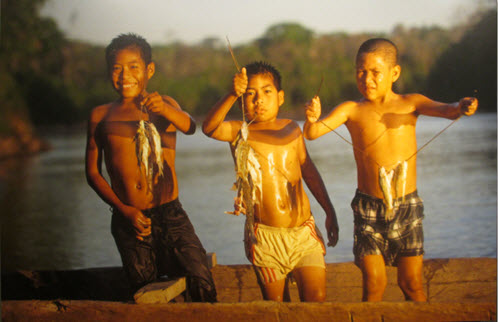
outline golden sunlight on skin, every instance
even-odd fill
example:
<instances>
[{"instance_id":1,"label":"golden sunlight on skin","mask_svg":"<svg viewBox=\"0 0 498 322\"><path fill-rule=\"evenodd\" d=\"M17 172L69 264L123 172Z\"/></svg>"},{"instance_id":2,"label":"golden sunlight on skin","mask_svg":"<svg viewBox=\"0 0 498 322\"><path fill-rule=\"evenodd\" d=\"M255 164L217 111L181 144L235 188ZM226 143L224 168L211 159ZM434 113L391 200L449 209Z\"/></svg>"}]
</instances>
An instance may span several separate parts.
<instances>
[{"instance_id":1,"label":"golden sunlight on skin","mask_svg":"<svg viewBox=\"0 0 498 322\"><path fill-rule=\"evenodd\" d=\"M356 66L356 75L357 87L363 97L360 101L349 101L339 104L324 118L320 120L321 104L317 95L306 106L306 121L304 127L304 134L307 139L315 139L345 124L351 136L357 170L358 191L385 201L386 208L392 207L389 185L391 178L380 182L379 171L382 167L388 172L397 166L399 162L407 161L406 185L401 198L417 190L416 179L416 158L417 152L416 131L416 122L419 115L424 115L456 119L463 115L471 115L477 110L477 100L473 98L463 98L457 103L447 104L434 101L420 94L399 95L392 91L392 85L400 76L401 68L396 62L397 51L394 45L389 45L387 41L372 40L381 43L375 50L360 52L357 57ZM363 276L363 301L381 301L386 284L385 262L383 256L391 255L386 250L386 254L355 254L355 260L359 263ZM419 301L426 301L422 285L423 255L404 256L397 257L398 271L398 283L408 300ZM393 215L385 210L373 213L380 218L375 224L383 229L387 229L382 221L394 219L389 217ZM377 247L366 242L361 247ZM384 242L400 242L386 238ZM358 226L355 220L355 239ZM384 195L381 187L381 182L386 191Z\"/></svg>"},{"instance_id":2,"label":"golden sunlight on skin","mask_svg":"<svg viewBox=\"0 0 498 322\"><path fill-rule=\"evenodd\" d=\"M177 103L170 97L146 92L147 83L154 73L154 64L145 65L139 51L135 49L123 49L117 53L110 71L112 84L121 98L114 102L96 107L90 115L86 154L86 170L89 183L103 200L118 210L133 223L139 239L150 234L150 220L143 215L141 211L174 200L179 196L175 168L176 128L180 129L186 133L193 133L192 121L189 115L183 112ZM161 139L164 176L155 176L153 192L147 188L147 179L144 171L139 168L134 139L139 120L152 121L159 132ZM110 180L110 184L105 180L101 171L103 157Z\"/></svg>"}]
</instances>

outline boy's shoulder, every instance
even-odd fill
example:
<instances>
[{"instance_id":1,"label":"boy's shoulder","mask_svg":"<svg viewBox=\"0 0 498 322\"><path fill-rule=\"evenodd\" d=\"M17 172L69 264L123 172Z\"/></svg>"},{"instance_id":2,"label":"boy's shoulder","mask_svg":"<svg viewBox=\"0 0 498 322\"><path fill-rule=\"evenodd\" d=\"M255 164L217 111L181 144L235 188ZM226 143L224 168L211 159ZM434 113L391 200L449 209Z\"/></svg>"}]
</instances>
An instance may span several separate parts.
<instances>
[{"instance_id":1,"label":"boy's shoulder","mask_svg":"<svg viewBox=\"0 0 498 322\"><path fill-rule=\"evenodd\" d=\"M115 104L115 102L112 102L104 104L95 107L91 110L90 115L90 120L92 121L101 120L108 114L111 109Z\"/></svg>"}]
</instances>

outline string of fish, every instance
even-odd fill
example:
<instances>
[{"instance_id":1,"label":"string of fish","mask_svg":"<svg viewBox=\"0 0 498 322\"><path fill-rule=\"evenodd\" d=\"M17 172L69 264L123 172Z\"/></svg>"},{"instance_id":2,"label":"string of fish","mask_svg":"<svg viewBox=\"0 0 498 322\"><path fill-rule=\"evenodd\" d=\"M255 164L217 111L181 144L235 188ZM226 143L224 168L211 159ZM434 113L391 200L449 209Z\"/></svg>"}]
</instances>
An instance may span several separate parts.
<instances>
[{"instance_id":1,"label":"string of fish","mask_svg":"<svg viewBox=\"0 0 498 322\"><path fill-rule=\"evenodd\" d=\"M142 117L144 111L148 114L147 109L141 104L141 115L138 128L133 140L135 141L135 150L139 169L146 178L147 186L148 191L153 192L153 182L156 172L158 176L163 176L163 165L161 139L160 136L154 124L150 121L145 121Z\"/></svg>"},{"instance_id":2,"label":"string of fish","mask_svg":"<svg viewBox=\"0 0 498 322\"><path fill-rule=\"evenodd\" d=\"M394 206L394 201L401 196L403 202L405 196L408 161L416 155L429 144L461 118L459 116L435 135L404 161L399 161L395 164L390 166L382 166L365 151L354 146L353 143L348 140L321 120L319 122L340 137L344 141L353 147L353 149L363 154L375 163L379 168L379 184L384 197L384 203L386 207L386 219L392 219ZM323 80L323 74L322 77L316 97L318 96Z\"/></svg>"},{"instance_id":3,"label":"string of fish","mask_svg":"<svg viewBox=\"0 0 498 322\"><path fill-rule=\"evenodd\" d=\"M236 138L232 144L235 148L234 152L236 172L236 180L233 189L237 191L237 203L236 208L245 208L246 221L245 224L245 230L249 235L248 237L252 243L256 244L257 240L254 233L254 206L262 202L262 180L261 167L254 150L248 142L249 126L254 119L248 124L245 117L245 110L244 101L241 97L241 104L243 121L239 132ZM237 70L240 72L239 66L235 57L227 36L228 47ZM234 212L224 212L230 214L236 214L235 210Z\"/></svg>"}]
</instances>

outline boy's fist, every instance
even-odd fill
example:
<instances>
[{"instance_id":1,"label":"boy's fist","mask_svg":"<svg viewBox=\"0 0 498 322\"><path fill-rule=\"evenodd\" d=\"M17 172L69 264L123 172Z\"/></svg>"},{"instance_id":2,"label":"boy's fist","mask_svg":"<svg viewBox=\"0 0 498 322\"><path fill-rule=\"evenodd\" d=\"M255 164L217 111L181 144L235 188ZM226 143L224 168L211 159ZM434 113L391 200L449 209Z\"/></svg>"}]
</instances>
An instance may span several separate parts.
<instances>
[{"instance_id":1,"label":"boy's fist","mask_svg":"<svg viewBox=\"0 0 498 322\"><path fill-rule=\"evenodd\" d=\"M247 74L246 73L246 69L243 67L240 72L236 74L233 78L232 89L233 93L238 97L239 97L245 93L247 88L248 82Z\"/></svg>"},{"instance_id":2,"label":"boy's fist","mask_svg":"<svg viewBox=\"0 0 498 322\"><path fill-rule=\"evenodd\" d=\"M473 115L476 111L478 106L478 101L476 98L472 97L465 97L460 100L459 104L459 108L460 114L464 114L467 116Z\"/></svg>"},{"instance_id":3,"label":"boy's fist","mask_svg":"<svg viewBox=\"0 0 498 322\"><path fill-rule=\"evenodd\" d=\"M318 96L315 96L310 102L306 103L305 107L306 109L306 113L307 121L311 123L315 123L319 118L321 114L321 105L320 100Z\"/></svg>"}]
</instances>

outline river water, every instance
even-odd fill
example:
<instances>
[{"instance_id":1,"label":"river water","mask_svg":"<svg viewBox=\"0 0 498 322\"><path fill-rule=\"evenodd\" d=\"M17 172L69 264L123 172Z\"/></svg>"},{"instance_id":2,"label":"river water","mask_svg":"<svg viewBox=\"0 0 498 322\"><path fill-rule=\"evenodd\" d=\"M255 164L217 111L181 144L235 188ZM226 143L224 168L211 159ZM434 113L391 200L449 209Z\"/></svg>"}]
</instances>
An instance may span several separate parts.
<instances>
[{"instance_id":1,"label":"river water","mask_svg":"<svg viewBox=\"0 0 498 322\"><path fill-rule=\"evenodd\" d=\"M23 269L70 269L122 265L110 231L111 212L87 184L84 171L85 129L70 132L50 131L45 136L55 149L37 156L0 163L0 201L2 224L1 260L2 270ZM425 203L424 227L426 258L471 257L496 257L497 183L497 114L479 114L469 118L462 118L418 154L418 190ZM216 252L219 264L247 264L242 243L244 218L223 213L232 209L234 192L230 190L234 180L234 170L228 144L206 138L199 129L193 136L178 135L177 166L180 188L180 199L207 251ZM340 228L340 239L336 248L328 248L326 262L345 262L353 260L352 249L353 220L350 204L356 188L356 175L352 148L335 134L331 133L314 141L307 141L307 147L325 182L338 216ZM420 147L452 121L443 119L421 117L417 126L417 139ZM323 213L314 198L310 197L313 212L321 231L325 233ZM342 125L337 131L349 139L348 131Z\"/></svg>"}]
</instances>

